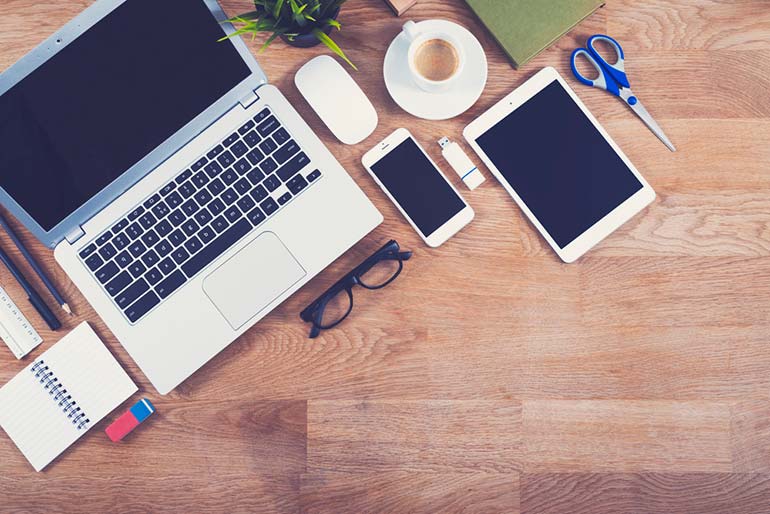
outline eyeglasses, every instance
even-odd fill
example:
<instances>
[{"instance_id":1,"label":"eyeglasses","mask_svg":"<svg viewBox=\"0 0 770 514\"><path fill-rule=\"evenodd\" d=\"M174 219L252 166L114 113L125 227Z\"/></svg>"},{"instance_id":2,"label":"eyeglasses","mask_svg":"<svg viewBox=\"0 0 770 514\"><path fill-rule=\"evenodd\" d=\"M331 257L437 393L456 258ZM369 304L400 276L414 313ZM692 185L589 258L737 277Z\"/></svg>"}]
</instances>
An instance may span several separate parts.
<instances>
[{"instance_id":1,"label":"eyeglasses","mask_svg":"<svg viewBox=\"0 0 770 514\"><path fill-rule=\"evenodd\" d=\"M413 252L407 251L401 252L399 245L395 240L391 240L337 282L300 313L300 319L313 324L309 337L316 338L322 330L327 330L335 327L348 317L353 307L353 296L352 289L356 284L370 290L375 290L383 288L395 280L403 269L403 262L411 258Z\"/></svg>"}]
</instances>

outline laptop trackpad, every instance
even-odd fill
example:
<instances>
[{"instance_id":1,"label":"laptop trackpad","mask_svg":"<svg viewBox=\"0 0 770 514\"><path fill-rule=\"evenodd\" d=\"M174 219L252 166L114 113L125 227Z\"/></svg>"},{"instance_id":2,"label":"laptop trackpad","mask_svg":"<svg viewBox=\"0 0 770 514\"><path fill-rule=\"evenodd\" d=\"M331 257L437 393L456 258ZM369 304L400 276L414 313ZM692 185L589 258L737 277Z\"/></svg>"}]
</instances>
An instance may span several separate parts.
<instances>
[{"instance_id":1,"label":"laptop trackpad","mask_svg":"<svg viewBox=\"0 0 770 514\"><path fill-rule=\"evenodd\" d=\"M264 232L205 278L203 282L204 291L234 329L238 329L306 275L306 272L277 236L271 232Z\"/></svg>"}]
</instances>

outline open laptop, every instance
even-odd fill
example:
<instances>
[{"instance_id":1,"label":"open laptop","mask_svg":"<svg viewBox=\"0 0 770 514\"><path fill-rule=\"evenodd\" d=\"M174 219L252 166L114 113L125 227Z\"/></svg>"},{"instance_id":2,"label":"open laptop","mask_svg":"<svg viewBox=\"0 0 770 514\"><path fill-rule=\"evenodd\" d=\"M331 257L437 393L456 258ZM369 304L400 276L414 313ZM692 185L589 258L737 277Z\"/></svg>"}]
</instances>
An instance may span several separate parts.
<instances>
[{"instance_id":1,"label":"open laptop","mask_svg":"<svg viewBox=\"0 0 770 514\"><path fill-rule=\"evenodd\" d=\"M100 0L0 76L0 202L45 244L55 249L56 259L161 394L170 391L379 224L383 218L277 88L268 85L266 77L240 38L217 42L232 30L215 0Z\"/></svg>"}]
</instances>

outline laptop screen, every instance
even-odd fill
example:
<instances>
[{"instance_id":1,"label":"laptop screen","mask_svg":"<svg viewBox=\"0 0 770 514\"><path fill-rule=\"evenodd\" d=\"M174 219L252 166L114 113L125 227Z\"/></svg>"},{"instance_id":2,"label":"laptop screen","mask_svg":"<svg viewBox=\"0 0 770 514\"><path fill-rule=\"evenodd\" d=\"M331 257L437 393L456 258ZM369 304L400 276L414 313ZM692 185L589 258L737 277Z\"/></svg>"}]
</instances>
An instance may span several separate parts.
<instances>
[{"instance_id":1,"label":"laptop screen","mask_svg":"<svg viewBox=\"0 0 770 514\"><path fill-rule=\"evenodd\" d=\"M202 0L128 0L0 97L0 184L47 232L250 75L250 70L231 42L217 42L225 33Z\"/></svg>"}]
</instances>

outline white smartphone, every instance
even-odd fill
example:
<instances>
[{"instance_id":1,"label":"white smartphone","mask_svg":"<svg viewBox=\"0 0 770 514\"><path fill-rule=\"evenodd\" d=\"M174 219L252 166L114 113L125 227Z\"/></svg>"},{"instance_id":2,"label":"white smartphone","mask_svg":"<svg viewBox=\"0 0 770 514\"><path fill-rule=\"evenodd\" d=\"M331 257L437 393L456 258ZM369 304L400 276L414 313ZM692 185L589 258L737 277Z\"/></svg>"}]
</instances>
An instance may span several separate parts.
<instances>
[{"instance_id":1,"label":"white smartphone","mask_svg":"<svg viewBox=\"0 0 770 514\"><path fill-rule=\"evenodd\" d=\"M407 220L429 246L438 247L468 224L473 218L475 213L406 129L399 128L363 156L362 161L363 165L388 196L396 205Z\"/></svg>"}]
</instances>

